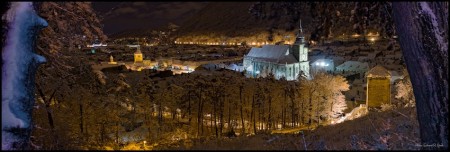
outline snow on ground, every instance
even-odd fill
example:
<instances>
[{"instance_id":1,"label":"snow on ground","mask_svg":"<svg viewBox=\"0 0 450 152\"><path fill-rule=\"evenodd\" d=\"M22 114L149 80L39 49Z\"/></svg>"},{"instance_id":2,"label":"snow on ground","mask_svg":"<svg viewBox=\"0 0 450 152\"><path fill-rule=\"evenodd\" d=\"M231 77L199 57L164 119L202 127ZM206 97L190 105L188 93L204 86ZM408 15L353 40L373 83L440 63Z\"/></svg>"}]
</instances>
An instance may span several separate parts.
<instances>
[{"instance_id":1,"label":"snow on ground","mask_svg":"<svg viewBox=\"0 0 450 152\"><path fill-rule=\"evenodd\" d=\"M318 126L314 125L312 126L305 126L301 127L293 128L278 130L272 130L271 133L274 134L295 134L299 132L299 131L308 130L313 130Z\"/></svg>"},{"instance_id":2,"label":"snow on ground","mask_svg":"<svg viewBox=\"0 0 450 152\"><path fill-rule=\"evenodd\" d=\"M259 134L247 137L227 138L215 139L207 141L199 139L193 141L193 147L178 146L178 147L166 148L172 150L261 150L305 150L305 146L309 150L360 150L364 149L375 150L419 150L420 147L415 146L420 143L419 134L419 128L415 108L402 108L381 112L371 112L367 115L353 120L345 121L339 124L327 126L322 126L312 131L303 131L305 140L303 140L303 134ZM180 141L180 146L184 143Z\"/></svg>"}]
</instances>

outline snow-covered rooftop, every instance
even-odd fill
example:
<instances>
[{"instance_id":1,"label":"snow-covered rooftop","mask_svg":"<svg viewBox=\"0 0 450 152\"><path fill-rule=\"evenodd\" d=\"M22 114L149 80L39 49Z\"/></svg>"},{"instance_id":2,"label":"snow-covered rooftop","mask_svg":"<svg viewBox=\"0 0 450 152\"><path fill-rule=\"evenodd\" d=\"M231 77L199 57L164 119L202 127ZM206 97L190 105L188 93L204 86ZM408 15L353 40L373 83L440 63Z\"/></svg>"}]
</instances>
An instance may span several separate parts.
<instances>
[{"instance_id":1,"label":"snow-covered rooftop","mask_svg":"<svg viewBox=\"0 0 450 152\"><path fill-rule=\"evenodd\" d=\"M351 61L347 61L342 64L336 67L337 70L355 71L367 70L368 69L368 65L367 62Z\"/></svg>"},{"instance_id":2,"label":"snow-covered rooftop","mask_svg":"<svg viewBox=\"0 0 450 152\"><path fill-rule=\"evenodd\" d=\"M265 45L261 48L259 48L253 47L247 55L247 57L253 58L254 59L268 62L272 62L281 64L285 64L285 63L289 64L298 62L298 60L292 55L294 54L289 53L290 46L288 45Z\"/></svg>"},{"instance_id":3,"label":"snow-covered rooftop","mask_svg":"<svg viewBox=\"0 0 450 152\"><path fill-rule=\"evenodd\" d=\"M390 77L391 75L391 73L385 68L382 66L378 65L376 66L367 72L367 77Z\"/></svg>"}]
</instances>

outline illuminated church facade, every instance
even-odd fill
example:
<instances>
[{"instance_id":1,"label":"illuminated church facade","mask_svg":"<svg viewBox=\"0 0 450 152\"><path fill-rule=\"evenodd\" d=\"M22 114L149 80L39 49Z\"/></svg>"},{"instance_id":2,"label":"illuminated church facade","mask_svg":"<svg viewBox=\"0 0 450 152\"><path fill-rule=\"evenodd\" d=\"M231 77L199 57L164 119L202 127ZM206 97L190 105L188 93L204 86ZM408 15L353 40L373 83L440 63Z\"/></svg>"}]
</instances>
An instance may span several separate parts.
<instances>
[{"instance_id":1,"label":"illuminated church facade","mask_svg":"<svg viewBox=\"0 0 450 152\"><path fill-rule=\"evenodd\" d=\"M293 45L264 45L260 48L256 47L252 47L249 53L245 55L243 61L243 65L247 75L253 77L265 77L271 74L277 79L283 78L283 77L287 80L296 80L300 76L310 79L310 70L308 58L308 50L302 30L300 23L299 32Z\"/></svg>"}]
</instances>

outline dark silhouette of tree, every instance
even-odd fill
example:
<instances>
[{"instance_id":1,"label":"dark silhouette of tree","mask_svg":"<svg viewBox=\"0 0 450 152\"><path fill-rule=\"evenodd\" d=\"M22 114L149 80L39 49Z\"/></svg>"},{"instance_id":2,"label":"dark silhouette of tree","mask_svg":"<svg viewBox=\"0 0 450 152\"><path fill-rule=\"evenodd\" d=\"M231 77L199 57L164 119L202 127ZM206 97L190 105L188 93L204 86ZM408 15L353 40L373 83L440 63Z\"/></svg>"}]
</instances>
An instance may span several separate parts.
<instances>
[{"instance_id":1,"label":"dark silhouette of tree","mask_svg":"<svg viewBox=\"0 0 450 152\"><path fill-rule=\"evenodd\" d=\"M420 126L420 131L422 144L440 144L443 146L429 147L422 147L426 149L448 149L448 67L448 2L395 2L392 4L393 14L396 29L399 36L399 40L410 77L413 88L416 101L417 113Z\"/></svg>"}]
</instances>

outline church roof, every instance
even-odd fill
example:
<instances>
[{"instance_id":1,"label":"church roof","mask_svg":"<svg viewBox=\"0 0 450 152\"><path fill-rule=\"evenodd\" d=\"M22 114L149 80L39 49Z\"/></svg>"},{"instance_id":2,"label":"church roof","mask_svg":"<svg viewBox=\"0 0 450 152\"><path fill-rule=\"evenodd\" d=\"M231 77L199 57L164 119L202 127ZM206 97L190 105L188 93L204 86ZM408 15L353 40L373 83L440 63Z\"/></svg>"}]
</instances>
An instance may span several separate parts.
<instances>
[{"instance_id":1,"label":"church roof","mask_svg":"<svg viewBox=\"0 0 450 152\"><path fill-rule=\"evenodd\" d=\"M264 45L260 48L252 47L250 51L247 55L247 57L253 58L253 59L262 61L275 63L282 64L287 64L296 63L299 61L289 52L290 46L286 45Z\"/></svg>"},{"instance_id":2,"label":"church roof","mask_svg":"<svg viewBox=\"0 0 450 152\"><path fill-rule=\"evenodd\" d=\"M391 75L391 73L385 68L382 66L378 65L376 66L367 72L367 77L390 77Z\"/></svg>"}]
</instances>

